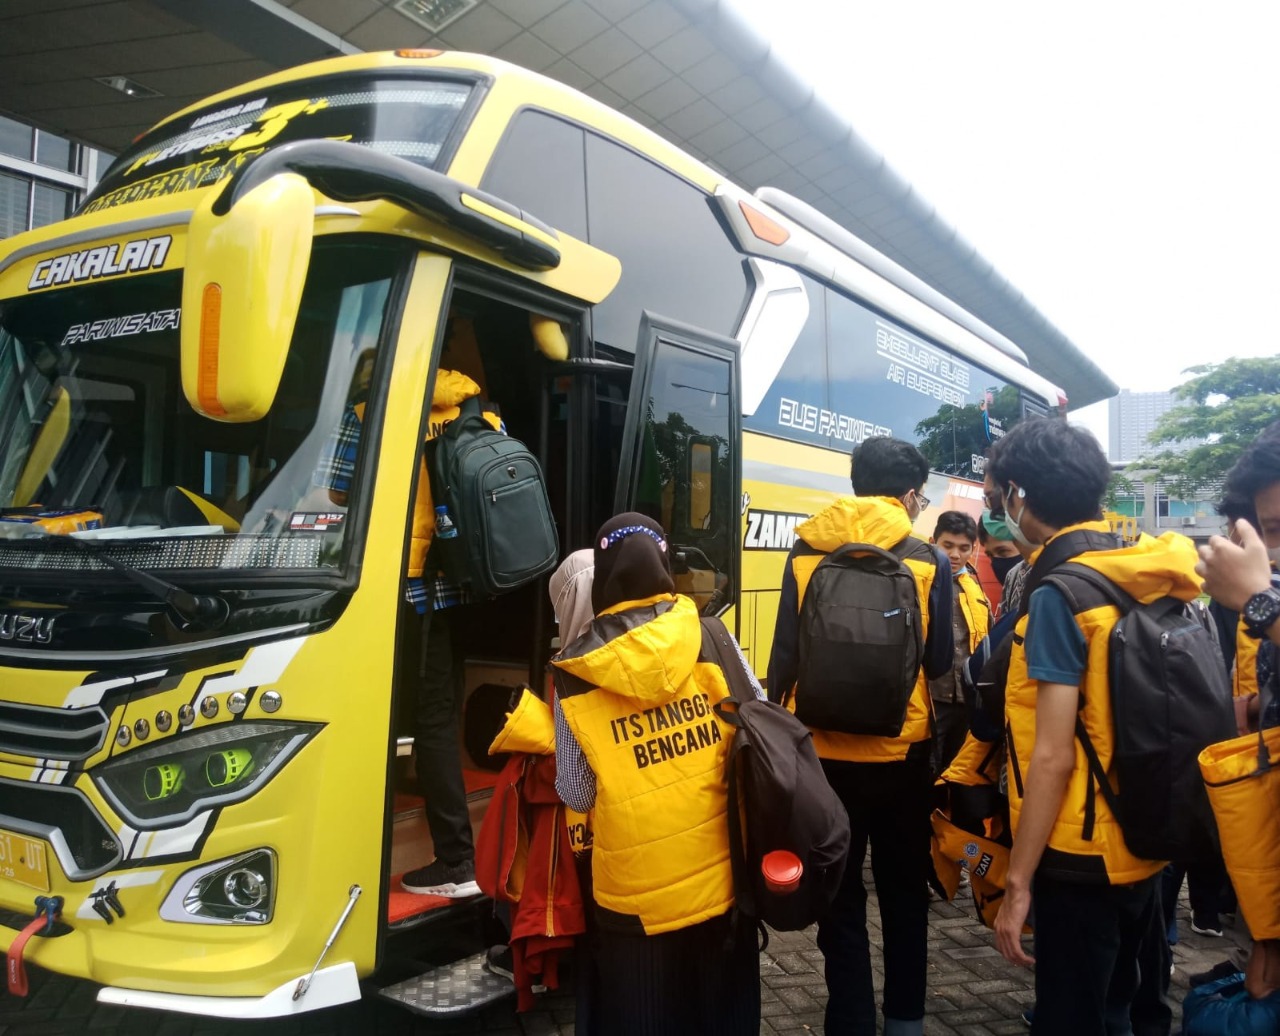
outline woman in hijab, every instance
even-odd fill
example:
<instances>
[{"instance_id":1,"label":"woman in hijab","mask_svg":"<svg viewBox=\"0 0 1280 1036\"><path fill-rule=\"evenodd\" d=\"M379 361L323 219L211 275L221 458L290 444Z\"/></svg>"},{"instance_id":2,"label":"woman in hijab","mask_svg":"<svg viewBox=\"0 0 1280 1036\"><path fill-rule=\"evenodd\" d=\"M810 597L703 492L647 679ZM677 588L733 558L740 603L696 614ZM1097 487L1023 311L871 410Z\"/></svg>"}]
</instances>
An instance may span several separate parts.
<instances>
[{"instance_id":1,"label":"woman in hijab","mask_svg":"<svg viewBox=\"0 0 1280 1036\"><path fill-rule=\"evenodd\" d=\"M760 1022L758 957L753 926L734 920L724 768L731 731L711 709L730 692L713 653L704 655L701 622L694 601L676 594L667 539L661 526L640 513L625 513L606 522L596 536L591 601L596 618L551 661L556 682L557 790L571 808L594 815L593 876L601 1032L638 1035L757 1034Z\"/></svg>"},{"instance_id":2,"label":"woman in hijab","mask_svg":"<svg viewBox=\"0 0 1280 1036\"><path fill-rule=\"evenodd\" d=\"M591 590L594 572L594 555L592 549L584 549L573 552L565 559L551 576L549 582L549 593L558 628L560 644L562 648L570 644L587 629L594 616L591 600Z\"/></svg>"}]
</instances>

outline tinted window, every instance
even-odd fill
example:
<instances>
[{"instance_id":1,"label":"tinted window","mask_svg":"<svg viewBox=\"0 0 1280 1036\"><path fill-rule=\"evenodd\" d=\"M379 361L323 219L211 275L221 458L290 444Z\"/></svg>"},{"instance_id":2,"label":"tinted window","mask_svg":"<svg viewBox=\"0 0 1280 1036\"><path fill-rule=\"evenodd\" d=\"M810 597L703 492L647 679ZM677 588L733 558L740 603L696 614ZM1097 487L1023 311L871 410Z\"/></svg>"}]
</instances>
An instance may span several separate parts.
<instances>
[{"instance_id":1,"label":"tinted window","mask_svg":"<svg viewBox=\"0 0 1280 1036\"><path fill-rule=\"evenodd\" d=\"M744 421L748 428L845 451L872 435L892 435L918 444L934 471L981 481L986 448L1021 416L1019 389L966 361L852 299L805 278L812 307L808 323L756 414ZM821 321L825 310L825 351L822 346Z\"/></svg>"},{"instance_id":2,"label":"tinted window","mask_svg":"<svg viewBox=\"0 0 1280 1036\"><path fill-rule=\"evenodd\" d=\"M736 544L735 497L729 447L734 431L729 358L662 340L656 342L646 398L638 401L641 409L639 451L633 507L662 523L672 545L677 591L693 597L704 610L716 611L732 599L732 551Z\"/></svg>"},{"instance_id":3,"label":"tinted window","mask_svg":"<svg viewBox=\"0 0 1280 1036\"><path fill-rule=\"evenodd\" d=\"M593 336L598 342L629 351L635 349L642 309L731 337L746 301L748 282L743 260L722 228L708 195L624 147L590 133L586 137L589 242L619 258L623 266L620 284L594 311Z\"/></svg>"},{"instance_id":4,"label":"tinted window","mask_svg":"<svg viewBox=\"0 0 1280 1036\"><path fill-rule=\"evenodd\" d=\"M253 156L280 145L298 140L331 138L359 144L432 168L464 109L471 90L470 84L422 79L345 79L283 84L196 112L153 130L128 149L107 171L83 211L90 212L143 198L178 193L218 182Z\"/></svg>"},{"instance_id":5,"label":"tinted window","mask_svg":"<svg viewBox=\"0 0 1280 1036\"><path fill-rule=\"evenodd\" d=\"M587 240L586 199L586 179L583 130L542 112L524 111L517 115L484 176L481 187L554 227L582 240Z\"/></svg>"}]
</instances>

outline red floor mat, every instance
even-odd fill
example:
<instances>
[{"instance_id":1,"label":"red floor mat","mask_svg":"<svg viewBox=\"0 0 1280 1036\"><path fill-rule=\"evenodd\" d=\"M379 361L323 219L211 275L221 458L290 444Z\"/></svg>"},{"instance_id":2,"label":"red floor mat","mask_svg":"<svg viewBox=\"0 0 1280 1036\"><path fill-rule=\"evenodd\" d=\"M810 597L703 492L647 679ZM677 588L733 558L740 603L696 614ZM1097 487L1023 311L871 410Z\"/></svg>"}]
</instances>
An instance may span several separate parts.
<instances>
[{"instance_id":1,"label":"red floor mat","mask_svg":"<svg viewBox=\"0 0 1280 1036\"><path fill-rule=\"evenodd\" d=\"M401 887L400 882L403 875L398 873L392 877L388 900L388 923L393 925L409 918L442 908L461 901L444 897L407 893Z\"/></svg>"}]
</instances>

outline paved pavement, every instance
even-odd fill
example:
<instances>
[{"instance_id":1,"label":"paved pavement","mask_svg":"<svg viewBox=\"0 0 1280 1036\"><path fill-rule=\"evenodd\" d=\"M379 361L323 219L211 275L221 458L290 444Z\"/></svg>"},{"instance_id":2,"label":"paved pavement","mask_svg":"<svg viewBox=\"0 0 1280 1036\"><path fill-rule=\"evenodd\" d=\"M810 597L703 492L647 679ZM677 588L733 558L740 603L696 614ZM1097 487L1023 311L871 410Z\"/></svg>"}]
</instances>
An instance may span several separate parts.
<instances>
[{"instance_id":1,"label":"paved pavement","mask_svg":"<svg viewBox=\"0 0 1280 1036\"><path fill-rule=\"evenodd\" d=\"M514 1036L573 1036L573 996L567 989L544 996L534 1011L518 1017L513 1000L450 1024L423 1022L399 1008L367 997L363 1003L269 1023L234 1023L98 1005L94 985L31 969L32 993L24 1002L0 990L0 1036L80 1036L112 1033L153 1036L230 1033L240 1036L292 1036L296 1034L419 1034L430 1036L458 1033L510 1034ZM930 909L928 997L925 1033L931 1036L967 1036L1013 1034L1026 1031L1019 1014L1034 1000L1032 973L1004 962L995 949L990 934L970 913L934 899ZM774 933L761 962L763 1033L821 1034L825 997L821 958L812 929L796 933ZM1248 946L1242 925L1227 928L1225 938L1204 937L1191 933L1184 891L1179 924L1181 938L1174 950L1175 971L1171 990L1177 1031L1178 1006L1187 990L1187 976L1206 970ZM879 919L874 896L869 901L872 942L878 943ZM884 976L877 966L874 983L880 988Z\"/></svg>"}]
</instances>

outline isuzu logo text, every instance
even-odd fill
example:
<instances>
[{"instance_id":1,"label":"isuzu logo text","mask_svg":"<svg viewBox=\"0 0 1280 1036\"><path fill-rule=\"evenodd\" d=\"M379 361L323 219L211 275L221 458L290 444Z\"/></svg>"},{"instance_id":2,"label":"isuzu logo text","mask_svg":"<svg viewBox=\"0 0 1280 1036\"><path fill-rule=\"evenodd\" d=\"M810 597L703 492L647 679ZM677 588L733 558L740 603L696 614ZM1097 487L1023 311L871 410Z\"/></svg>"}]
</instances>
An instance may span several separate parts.
<instances>
[{"instance_id":1,"label":"isuzu logo text","mask_svg":"<svg viewBox=\"0 0 1280 1036\"><path fill-rule=\"evenodd\" d=\"M51 642L56 617L42 618L26 615L0 613L0 641L46 644Z\"/></svg>"}]
</instances>

